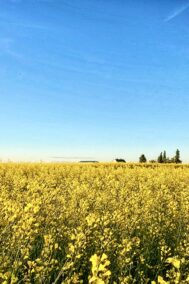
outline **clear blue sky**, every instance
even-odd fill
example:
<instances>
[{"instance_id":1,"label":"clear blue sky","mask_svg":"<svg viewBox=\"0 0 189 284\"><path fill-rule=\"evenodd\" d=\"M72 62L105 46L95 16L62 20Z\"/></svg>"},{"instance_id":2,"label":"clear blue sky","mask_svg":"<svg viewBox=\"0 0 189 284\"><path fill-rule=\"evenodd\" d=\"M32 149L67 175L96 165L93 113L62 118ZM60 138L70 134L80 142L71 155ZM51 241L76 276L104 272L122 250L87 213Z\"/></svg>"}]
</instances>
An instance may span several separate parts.
<instances>
[{"instance_id":1,"label":"clear blue sky","mask_svg":"<svg viewBox=\"0 0 189 284\"><path fill-rule=\"evenodd\" d=\"M137 161L140 154L145 153L148 158L156 158L160 151L166 149L169 156L173 156L176 149L180 148L182 160L189 161L189 1L181 0L156 1L152 0L34 0L0 0L0 148L0 158L5 159L31 160L36 159L50 160L55 156L68 158L110 160L117 157L124 158L129 161Z\"/></svg>"}]
</instances>

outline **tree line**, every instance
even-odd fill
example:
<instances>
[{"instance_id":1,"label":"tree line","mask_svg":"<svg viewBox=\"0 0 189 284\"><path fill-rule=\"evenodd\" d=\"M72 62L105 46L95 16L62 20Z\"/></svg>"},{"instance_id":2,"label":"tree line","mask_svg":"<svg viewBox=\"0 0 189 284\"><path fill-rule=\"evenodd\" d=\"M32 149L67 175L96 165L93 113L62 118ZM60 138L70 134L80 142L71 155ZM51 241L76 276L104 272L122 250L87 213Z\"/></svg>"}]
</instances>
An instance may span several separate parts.
<instances>
[{"instance_id":1,"label":"tree line","mask_svg":"<svg viewBox=\"0 0 189 284\"><path fill-rule=\"evenodd\" d=\"M174 157L171 158L167 157L166 151L161 152L159 156L158 155L157 160L149 160L149 162L153 163L157 162L158 163L174 163L178 164L183 162L181 161L180 156L180 151L177 149ZM147 161L147 159L145 155L143 153L139 158L139 162L142 163L146 163Z\"/></svg>"}]
</instances>

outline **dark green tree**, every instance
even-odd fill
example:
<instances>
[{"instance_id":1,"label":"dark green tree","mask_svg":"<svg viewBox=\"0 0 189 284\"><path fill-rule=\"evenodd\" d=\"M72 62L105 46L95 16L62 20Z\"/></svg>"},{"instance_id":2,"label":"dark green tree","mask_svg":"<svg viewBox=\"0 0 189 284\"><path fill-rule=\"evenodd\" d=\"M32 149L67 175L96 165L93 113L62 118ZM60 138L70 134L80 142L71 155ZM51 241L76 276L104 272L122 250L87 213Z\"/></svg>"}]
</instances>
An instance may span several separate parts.
<instances>
[{"instance_id":1,"label":"dark green tree","mask_svg":"<svg viewBox=\"0 0 189 284\"><path fill-rule=\"evenodd\" d=\"M166 163L167 161L166 151L164 151L163 154L163 163Z\"/></svg>"},{"instance_id":2,"label":"dark green tree","mask_svg":"<svg viewBox=\"0 0 189 284\"><path fill-rule=\"evenodd\" d=\"M158 163L163 163L163 156L162 152L161 152L157 160Z\"/></svg>"},{"instance_id":3,"label":"dark green tree","mask_svg":"<svg viewBox=\"0 0 189 284\"><path fill-rule=\"evenodd\" d=\"M182 161L180 159L180 152L177 148L176 153L174 158L174 162L177 163L182 163Z\"/></svg>"},{"instance_id":4,"label":"dark green tree","mask_svg":"<svg viewBox=\"0 0 189 284\"><path fill-rule=\"evenodd\" d=\"M147 161L147 160L144 154L142 154L139 158L139 162L142 163L146 163Z\"/></svg>"}]
</instances>

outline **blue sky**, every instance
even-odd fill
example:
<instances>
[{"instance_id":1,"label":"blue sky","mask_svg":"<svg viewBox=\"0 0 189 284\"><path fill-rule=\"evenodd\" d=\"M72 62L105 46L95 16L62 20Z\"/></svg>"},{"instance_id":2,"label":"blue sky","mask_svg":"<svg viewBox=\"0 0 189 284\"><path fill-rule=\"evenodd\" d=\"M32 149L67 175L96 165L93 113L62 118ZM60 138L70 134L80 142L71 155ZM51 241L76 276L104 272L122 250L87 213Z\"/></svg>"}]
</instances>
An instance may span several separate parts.
<instances>
[{"instance_id":1,"label":"blue sky","mask_svg":"<svg viewBox=\"0 0 189 284\"><path fill-rule=\"evenodd\" d=\"M84 159L112 160L117 157L124 158L129 161L137 161L140 154L145 153L148 159L156 158L160 151L166 149L169 156L173 156L177 148L181 150L182 159L189 162L189 47L189 1L177 0L156 1L152 0L54 0L0 0L0 134L0 158L15 160L52 160L56 157L65 157L61 160Z\"/></svg>"}]
</instances>

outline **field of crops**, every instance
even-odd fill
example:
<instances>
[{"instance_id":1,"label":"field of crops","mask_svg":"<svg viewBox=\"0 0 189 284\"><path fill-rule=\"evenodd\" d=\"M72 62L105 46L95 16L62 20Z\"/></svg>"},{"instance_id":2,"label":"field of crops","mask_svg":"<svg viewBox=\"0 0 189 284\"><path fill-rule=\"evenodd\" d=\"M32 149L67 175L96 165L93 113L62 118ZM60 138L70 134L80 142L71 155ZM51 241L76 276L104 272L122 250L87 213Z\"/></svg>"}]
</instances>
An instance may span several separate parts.
<instances>
[{"instance_id":1,"label":"field of crops","mask_svg":"<svg viewBox=\"0 0 189 284\"><path fill-rule=\"evenodd\" d=\"M146 165L113 163L109 164L27 164L1 163L0 168L0 283L46 283L88 283L92 284L115 283L189 283L189 166L175 165L164 165L150 164Z\"/></svg>"}]
</instances>

